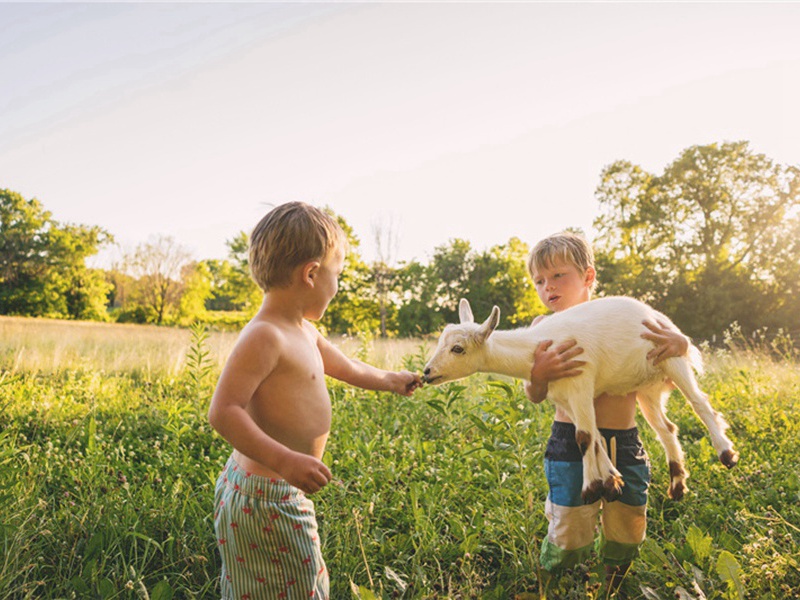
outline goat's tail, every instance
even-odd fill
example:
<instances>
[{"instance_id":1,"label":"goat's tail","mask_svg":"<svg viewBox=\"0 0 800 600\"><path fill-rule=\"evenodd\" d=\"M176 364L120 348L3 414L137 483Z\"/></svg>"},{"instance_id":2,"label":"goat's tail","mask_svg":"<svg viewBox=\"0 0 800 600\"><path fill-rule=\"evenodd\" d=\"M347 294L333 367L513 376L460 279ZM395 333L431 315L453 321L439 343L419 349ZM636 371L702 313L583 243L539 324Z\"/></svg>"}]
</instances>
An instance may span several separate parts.
<instances>
[{"instance_id":1,"label":"goat's tail","mask_svg":"<svg viewBox=\"0 0 800 600\"><path fill-rule=\"evenodd\" d=\"M689 344L688 356L690 364L698 375L703 375L704 371L704 367L702 355L698 348L692 344Z\"/></svg>"}]
</instances>

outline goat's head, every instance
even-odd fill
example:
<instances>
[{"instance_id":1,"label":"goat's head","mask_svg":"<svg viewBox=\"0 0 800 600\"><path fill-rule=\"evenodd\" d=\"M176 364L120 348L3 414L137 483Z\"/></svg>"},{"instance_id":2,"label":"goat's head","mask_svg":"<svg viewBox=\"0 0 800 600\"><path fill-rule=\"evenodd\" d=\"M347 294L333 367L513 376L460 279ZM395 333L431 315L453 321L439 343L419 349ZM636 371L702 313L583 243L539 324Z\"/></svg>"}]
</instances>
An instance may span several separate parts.
<instances>
[{"instance_id":1,"label":"goat's head","mask_svg":"<svg viewBox=\"0 0 800 600\"><path fill-rule=\"evenodd\" d=\"M481 324L475 323L469 303L466 299L461 299L459 306L460 324L451 324L446 326L439 339L434 354L425 367L422 379L427 383L436 385L466 377L480 370L484 363L484 344L499 322L500 312L498 307L494 306L489 317Z\"/></svg>"}]
</instances>

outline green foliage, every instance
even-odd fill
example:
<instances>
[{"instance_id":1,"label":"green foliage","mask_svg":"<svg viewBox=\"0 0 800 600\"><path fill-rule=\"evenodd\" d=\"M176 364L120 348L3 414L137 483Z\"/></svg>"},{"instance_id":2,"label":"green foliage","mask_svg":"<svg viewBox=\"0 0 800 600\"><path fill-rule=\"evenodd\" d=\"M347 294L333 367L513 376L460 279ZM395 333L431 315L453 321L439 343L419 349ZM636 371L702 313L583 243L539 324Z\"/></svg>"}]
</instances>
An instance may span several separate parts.
<instances>
[{"instance_id":1,"label":"green foliage","mask_svg":"<svg viewBox=\"0 0 800 600\"><path fill-rule=\"evenodd\" d=\"M327 209L330 214L335 217L348 238L349 250L345 257L344 271L339 279L339 287L320 324L329 332L333 332L354 335L379 332L380 323L379 309L370 269L359 253L360 241L344 218Z\"/></svg>"},{"instance_id":2,"label":"green foliage","mask_svg":"<svg viewBox=\"0 0 800 600\"><path fill-rule=\"evenodd\" d=\"M216 598L219 569L211 520L214 481L230 449L209 427L204 412L216 370L208 364L204 326L196 325L183 374L103 373L93 369L63 371L49 375L0 372L0 589L0 598ZM507 598L606 599L602 567L592 562L552 579L539 569L538 550L547 525L543 510L546 488L541 459L552 416L552 407L528 403L519 384L477 376L461 384L423 388L410 398L363 391L330 381L335 420L325 459L336 480L315 497L325 557L332 575L332 598ZM670 403L670 417L677 423L691 473L689 494L677 504L665 497L669 477L660 446L647 426L640 427L652 464L648 538L623 587L628 598L787 599L800 587L800 489L794 440L800 438L800 378L796 362L775 362L758 349L733 349L709 353L703 387L710 392L712 404L726 415L743 460L730 472L718 463L704 428L687 404L675 396ZM426 358L423 351L405 358L405 367L419 371Z\"/></svg>"},{"instance_id":3,"label":"green foliage","mask_svg":"<svg viewBox=\"0 0 800 600\"><path fill-rule=\"evenodd\" d=\"M715 339L734 322L748 335L767 326L774 336L781 331L798 332L800 322L800 169L781 165L751 150L746 141L688 147L659 174L650 173L628 161L620 160L603 169L596 192L600 214L594 222L598 234L594 243L601 295L628 294L648 302L672 318L687 334L698 339ZM229 258L189 263L187 253L167 237L139 246L123 265L103 273L84 268L84 259L111 238L99 228L58 224L37 200L27 200L5 189L0 194L0 313L104 320L108 316L102 301L107 294L111 317L121 321L185 325L198 320L223 329L237 328L256 312L264 297L249 274L248 235L243 231L228 242ZM370 266L361 258L359 237L343 217L328 210L342 226L350 245L338 291L320 324L329 333L355 336L414 337L438 332L445 323L456 320L459 299L467 296L478 314L488 314L493 304L500 307L504 328L525 325L544 310L526 271L527 243L517 238L479 252L467 240L456 238L435 248L430 261L393 264L384 256ZM391 244L392 230L384 240L377 232L377 241Z\"/></svg>"},{"instance_id":4,"label":"green foliage","mask_svg":"<svg viewBox=\"0 0 800 600\"><path fill-rule=\"evenodd\" d=\"M178 308L177 323L184 325L200 321L205 321L206 313L206 302L211 296L212 285L210 269L206 263L202 262L188 263L182 270L181 277L183 288L181 296L178 302Z\"/></svg>"},{"instance_id":5,"label":"green foliage","mask_svg":"<svg viewBox=\"0 0 800 600\"><path fill-rule=\"evenodd\" d=\"M736 321L747 333L763 326L797 329L800 299L797 293L800 270L800 169L776 164L764 155L753 152L745 141L689 147L659 175L651 174L625 160L617 162L604 169L597 191L601 214L593 223L599 234L595 243L602 292L609 294L630 294L651 303L671 317L689 335L709 339Z\"/></svg>"},{"instance_id":6,"label":"green foliage","mask_svg":"<svg viewBox=\"0 0 800 600\"><path fill-rule=\"evenodd\" d=\"M211 295L206 301L207 310L224 311L242 311L250 315L256 312L261 303L262 293L250 275L249 264L249 238L245 232L241 232L227 242L229 252L227 260L208 260L204 262L208 269L211 277Z\"/></svg>"},{"instance_id":7,"label":"green foliage","mask_svg":"<svg viewBox=\"0 0 800 600\"><path fill-rule=\"evenodd\" d=\"M495 304L501 309L501 326L506 327L529 325L535 316L545 313L546 309L539 298L527 269L528 245L517 238L511 238L507 244L494 246L487 251L478 255L475 260L475 266L469 278L470 289L467 296L471 303L476 314L488 315Z\"/></svg>"},{"instance_id":8,"label":"green foliage","mask_svg":"<svg viewBox=\"0 0 800 600\"><path fill-rule=\"evenodd\" d=\"M438 331L444 326L446 322L441 312L435 310L435 284L430 275L430 267L415 261L401 265L396 271L397 281L400 292L400 304L397 310L398 335L415 337Z\"/></svg>"},{"instance_id":9,"label":"green foliage","mask_svg":"<svg viewBox=\"0 0 800 600\"><path fill-rule=\"evenodd\" d=\"M206 324L210 328L221 331L239 332L246 324L251 319L252 315L243 311L215 311L205 310L202 322Z\"/></svg>"},{"instance_id":10,"label":"green foliage","mask_svg":"<svg viewBox=\"0 0 800 600\"><path fill-rule=\"evenodd\" d=\"M480 253L473 250L469 242L458 239L451 240L449 244L437 247L430 265L425 266L415 262L403 265L398 270L400 305L397 311L398 334L402 336L422 335L437 332L445 323L457 321L457 305L462 296L468 298L477 314L488 314L494 304L500 307L503 327L528 325L536 315L544 313L545 309L538 297L527 272L528 245L517 238L511 238L507 244L494 246Z\"/></svg>"},{"instance_id":11,"label":"green foliage","mask_svg":"<svg viewBox=\"0 0 800 600\"><path fill-rule=\"evenodd\" d=\"M0 469L3 515L0 542L4 549L0 570L0 598L110 598L163 597L201 598L213 596L215 571L213 539L207 538L208 496L214 492L209 473L222 460L202 409L187 396L185 387L177 379L150 380L88 372L64 372L45 379L21 374L5 389L7 406L1 417L0 455L9 456L11 469ZM188 434L177 439L172 431L183 428Z\"/></svg>"},{"instance_id":12,"label":"green foliage","mask_svg":"<svg viewBox=\"0 0 800 600\"><path fill-rule=\"evenodd\" d=\"M159 235L152 237L149 241L139 244L127 260L127 271L136 278L136 283L131 294L133 302L147 309L148 314L154 315L153 323L160 324L173 322L178 316L178 309L181 299L185 292L185 275L194 276L196 270L186 268L190 261L190 255L187 249L181 246L170 236ZM201 276L200 282L193 282L194 288L205 286Z\"/></svg>"},{"instance_id":13,"label":"green foliage","mask_svg":"<svg viewBox=\"0 0 800 600\"><path fill-rule=\"evenodd\" d=\"M156 318L156 314L152 308L139 305L129 305L128 307L112 312L111 314L115 321L119 323L129 323L144 324L154 322Z\"/></svg>"},{"instance_id":14,"label":"green foliage","mask_svg":"<svg viewBox=\"0 0 800 600\"><path fill-rule=\"evenodd\" d=\"M85 259L95 254L101 246L111 241L111 236L99 227L58 223L37 199L26 200L18 193L0 188L0 314L10 314L78 319L104 319L106 295L110 289L101 271L86 268Z\"/></svg>"},{"instance_id":15,"label":"green foliage","mask_svg":"<svg viewBox=\"0 0 800 600\"><path fill-rule=\"evenodd\" d=\"M197 321L190 326L191 342L186 358L186 374L190 383L193 397L198 404L206 399L204 392L208 384L208 380L214 366L210 358L210 353L207 347L208 335L206 325Z\"/></svg>"}]
</instances>

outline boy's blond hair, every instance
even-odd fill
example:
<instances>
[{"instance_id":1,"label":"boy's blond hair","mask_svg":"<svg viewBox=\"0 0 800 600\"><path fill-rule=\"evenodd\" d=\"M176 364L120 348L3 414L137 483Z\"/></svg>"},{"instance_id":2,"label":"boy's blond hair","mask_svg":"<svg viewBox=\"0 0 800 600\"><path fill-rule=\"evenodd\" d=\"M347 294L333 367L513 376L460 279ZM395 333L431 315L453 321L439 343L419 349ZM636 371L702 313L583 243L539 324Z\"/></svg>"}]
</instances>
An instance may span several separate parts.
<instances>
[{"instance_id":1,"label":"boy's blond hair","mask_svg":"<svg viewBox=\"0 0 800 600\"><path fill-rule=\"evenodd\" d=\"M293 271L298 266L310 261L325 259L330 251L340 248L347 250L347 238L334 217L319 209L301 202L290 202L276 207L263 217L255 227L250 237L249 260L251 276L264 292L276 287L285 287L290 284Z\"/></svg>"},{"instance_id":2,"label":"boy's blond hair","mask_svg":"<svg viewBox=\"0 0 800 600\"><path fill-rule=\"evenodd\" d=\"M592 247L582 235L569 231L563 231L543 239L537 243L529 253L527 265L530 276L534 277L535 272L551 267L557 261L571 264L577 268L581 273L585 273L588 268L594 269L594 256ZM595 277L592 287L593 292L597 282Z\"/></svg>"}]
</instances>

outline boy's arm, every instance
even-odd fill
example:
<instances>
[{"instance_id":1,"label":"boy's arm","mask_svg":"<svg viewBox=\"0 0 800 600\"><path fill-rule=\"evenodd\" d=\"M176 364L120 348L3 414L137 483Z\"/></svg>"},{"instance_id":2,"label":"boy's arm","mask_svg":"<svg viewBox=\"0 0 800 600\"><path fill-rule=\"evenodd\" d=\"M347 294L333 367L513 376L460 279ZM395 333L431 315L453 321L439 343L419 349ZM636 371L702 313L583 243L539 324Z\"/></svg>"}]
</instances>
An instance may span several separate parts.
<instances>
[{"instance_id":1,"label":"boy's arm","mask_svg":"<svg viewBox=\"0 0 800 600\"><path fill-rule=\"evenodd\" d=\"M388 391L409 397L422 383L421 378L416 374L405 370L397 372L383 370L356 359L348 357L321 335L317 332L318 340L317 344L323 361L325 374L354 386L370 390Z\"/></svg>"},{"instance_id":2,"label":"boy's arm","mask_svg":"<svg viewBox=\"0 0 800 600\"><path fill-rule=\"evenodd\" d=\"M286 481L307 493L314 493L326 485L332 476L327 466L315 457L291 450L265 433L255 422L246 409L257 388L274 369L278 362L281 351L280 336L268 327L262 326L243 331L221 374L210 404L208 418L211 426L238 451L282 476Z\"/></svg>"},{"instance_id":3,"label":"boy's arm","mask_svg":"<svg viewBox=\"0 0 800 600\"><path fill-rule=\"evenodd\" d=\"M668 358L684 356L688 353L690 343L689 338L673 327L669 324L662 321L643 321L643 325L649 330L641 335L642 338L652 341L655 347L647 354L647 360L653 360L653 364L657 364L662 361Z\"/></svg>"}]
</instances>

